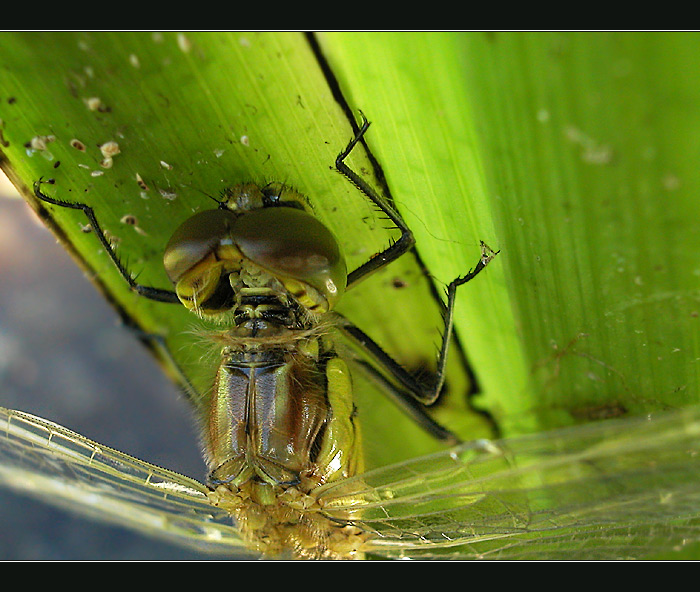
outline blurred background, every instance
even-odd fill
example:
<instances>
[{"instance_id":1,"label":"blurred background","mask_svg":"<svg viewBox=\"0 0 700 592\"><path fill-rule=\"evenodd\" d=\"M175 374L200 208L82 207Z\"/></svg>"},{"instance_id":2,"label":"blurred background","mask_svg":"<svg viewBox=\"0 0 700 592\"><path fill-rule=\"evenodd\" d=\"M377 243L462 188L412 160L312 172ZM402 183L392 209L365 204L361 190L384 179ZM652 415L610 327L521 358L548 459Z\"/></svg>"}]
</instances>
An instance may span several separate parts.
<instances>
[{"instance_id":1,"label":"blurred background","mask_svg":"<svg viewBox=\"0 0 700 592\"><path fill-rule=\"evenodd\" d=\"M47 418L105 445L200 480L206 475L188 405L143 346L121 325L120 320L49 231L40 222L0 170L0 404ZM198 553L90 521L0 488L0 560L174 560L206 558Z\"/></svg>"}]
</instances>

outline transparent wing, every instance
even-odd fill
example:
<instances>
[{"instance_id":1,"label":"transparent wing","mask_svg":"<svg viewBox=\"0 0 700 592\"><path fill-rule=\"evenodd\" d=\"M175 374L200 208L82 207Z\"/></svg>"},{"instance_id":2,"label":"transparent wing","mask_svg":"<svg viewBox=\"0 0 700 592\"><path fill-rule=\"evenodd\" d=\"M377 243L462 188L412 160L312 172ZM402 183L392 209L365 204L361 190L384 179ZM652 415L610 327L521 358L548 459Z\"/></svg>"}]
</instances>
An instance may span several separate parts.
<instances>
[{"instance_id":1,"label":"transparent wing","mask_svg":"<svg viewBox=\"0 0 700 592\"><path fill-rule=\"evenodd\" d=\"M700 409L693 408L658 416L609 421L498 442L481 441L465 444L448 451L381 468L325 488L321 496L325 515L342 522L351 510L356 524L371 534L367 549L381 556L407 558L590 559L643 557L700 541ZM93 442L54 423L20 412L0 408L0 482L49 502L183 544L243 556L243 544L228 515L207 504L206 488L200 482L143 462Z\"/></svg>"},{"instance_id":2,"label":"transparent wing","mask_svg":"<svg viewBox=\"0 0 700 592\"><path fill-rule=\"evenodd\" d=\"M321 497L328 517L342 521L352 508L359 519L352 522L373 534L368 548L381 556L410 558L581 559L640 558L700 541L700 409L693 408L653 417L613 420L497 442L484 441L465 444L448 451L379 469L326 488Z\"/></svg>"},{"instance_id":3,"label":"transparent wing","mask_svg":"<svg viewBox=\"0 0 700 592\"><path fill-rule=\"evenodd\" d=\"M52 422L21 412L0 407L0 484L91 517L134 529L184 545L197 547L204 551L240 556L245 552L239 533L226 513L218 510L208 503L205 486L195 480L141 461L91 441Z\"/></svg>"}]
</instances>

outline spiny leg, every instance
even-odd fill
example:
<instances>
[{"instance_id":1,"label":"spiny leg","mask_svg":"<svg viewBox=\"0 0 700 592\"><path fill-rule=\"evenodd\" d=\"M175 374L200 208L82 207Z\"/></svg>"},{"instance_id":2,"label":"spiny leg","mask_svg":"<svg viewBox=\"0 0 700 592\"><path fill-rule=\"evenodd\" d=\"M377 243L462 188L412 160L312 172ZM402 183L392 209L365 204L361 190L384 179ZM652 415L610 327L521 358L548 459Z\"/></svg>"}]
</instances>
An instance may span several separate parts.
<instances>
[{"instance_id":1,"label":"spiny leg","mask_svg":"<svg viewBox=\"0 0 700 592\"><path fill-rule=\"evenodd\" d=\"M457 278L448 285L447 292L447 300L444 310L444 320L445 324L435 372L431 383L425 383L418 380L390 356L382 348L360 329L340 315L339 329L349 337L373 360L378 367L382 368L392 377L400 383L405 390L395 391L398 396L409 396L427 406L435 402L439 395L445 380L447 356L453 329L453 316L457 288L471 280L481 272L486 266L500 251L494 251L481 240L481 255L478 263L473 269L465 275ZM412 409L414 401L406 402Z\"/></svg>"},{"instance_id":2,"label":"spiny leg","mask_svg":"<svg viewBox=\"0 0 700 592\"><path fill-rule=\"evenodd\" d=\"M452 336L454 307L457 288L474 278L491 260L500 251L494 251L481 240L481 257L473 270L451 282L447 289L447 302L443 310L445 324L435 373L430 384L420 381L407 371L364 332L339 314L339 328L367 354L377 367L385 370L387 374L399 383L400 387L396 387L377 370L365 362L359 362L368 376L381 384L392 398L422 427L436 438L446 441L452 441L457 439L450 431L436 423L416 401L427 407L436 401L444 385L449 344ZM401 217L356 173L346 165L344 161L364 135L371 124L361 112L362 127L336 159L336 168L391 220L401 232L401 237L389 247L349 274L347 285L349 289L361 279L395 260L411 248L415 242L412 233Z\"/></svg>"},{"instance_id":3,"label":"spiny leg","mask_svg":"<svg viewBox=\"0 0 700 592\"><path fill-rule=\"evenodd\" d=\"M384 393L405 413L417 424L431 436L449 445L459 444L460 439L448 429L437 422L427 413L426 406L417 400L411 393L406 391L387 378L373 365L363 360L356 360L355 362L365 376L379 386Z\"/></svg>"},{"instance_id":4,"label":"spiny leg","mask_svg":"<svg viewBox=\"0 0 700 592\"><path fill-rule=\"evenodd\" d=\"M401 233L400 238L386 249L347 275L347 290L368 275L397 259L412 247L415 241L411 231L398 213L394 211L376 191L370 186L344 162L355 146L362 138L371 124L360 111L363 122L361 128L345 149L338 156L335 163L336 169L352 183L393 222Z\"/></svg>"},{"instance_id":5,"label":"spiny leg","mask_svg":"<svg viewBox=\"0 0 700 592\"><path fill-rule=\"evenodd\" d=\"M437 399L444 383L448 349L453 330L453 324L454 308L457 288L475 278L501 250L495 251L480 240L481 254L479 261L475 267L463 276L457 278L448 285L447 292L447 302L445 306L444 315L445 326L438 361L436 373L436 381L432 388L432 394L427 398L423 400L424 404L429 405Z\"/></svg>"},{"instance_id":6,"label":"spiny leg","mask_svg":"<svg viewBox=\"0 0 700 592\"><path fill-rule=\"evenodd\" d=\"M151 300L167 303L180 303L175 292L141 285L135 281L127 270L122 264L113 248L107 239L99 224L92 208L88 204L67 202L48 196L41 191L41 183L54 184L52 179L45 181L41 178L33 184L34 195L41 201L57 206L71 209L82 210L89 221L93 231L101 243L122 277L134 292Z\"/></svg>"},{"instance_id":7,"label":"spiny leg","mask_svg":"<svg viewBox=\"0 0 700 592\"><path fill-rule=\"evenodd\" d=\"M122 277L133 291L151 300L167 303L180 303L175 292L144 286L135 282L119 259L99 224L92 208L86 204L68 202L48 196L41 191L41 183L53 184L53 180L44 181L41 177L33 186L34 194L40 200L61 207L72 209L82 210L90 222L93 231L101 243ZM150 349L157 350L156 357L161 357L169 363L171 368L176 375L176 380L188 400L196 407L200 405L198 393L173 357L167 345L164 337L145 332L128 317L122 317L125 327L129 330Z\"/></svg>"}]
</instances>

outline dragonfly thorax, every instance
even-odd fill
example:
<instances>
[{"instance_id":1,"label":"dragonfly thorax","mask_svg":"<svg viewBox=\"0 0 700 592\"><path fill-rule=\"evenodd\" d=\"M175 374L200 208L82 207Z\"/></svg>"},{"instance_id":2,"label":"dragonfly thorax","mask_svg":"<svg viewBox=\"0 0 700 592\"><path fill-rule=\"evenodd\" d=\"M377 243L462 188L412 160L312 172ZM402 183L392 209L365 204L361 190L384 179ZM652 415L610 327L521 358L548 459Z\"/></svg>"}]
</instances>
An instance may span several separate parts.
<instances>
[{"instance_id":1,"label":"dragonfly thorax","mask_svg":"<svg viewBox=\"0 0 700 592\"><path fill-rule=\"evenodd\" d=\"M294 337L289 334L301 330L313 328L315 321L307 311L285 292L281 292L270 288L242 288L237 290L235 302L231 312L234 327L229 331L230 337L245 338L265 338L288 335L293 341Z\"/></svg>"},{"instance_id":2,"label":"dragonfly thorax","mask_svg":"<svg viewBox=\"0 0 700 592\"><path fill-rule=\"evenodd\" d=\"M236 487L251 479L275 486L297 485L307 478L318 484L352 474L360 459L352 401L350 375L346 364L320 337L309 337L291 344L263 345L248 341L245 346L234 343L224 348L207 419L206 439L212 483L228 483Z\"/></svg>"}]
</instances>

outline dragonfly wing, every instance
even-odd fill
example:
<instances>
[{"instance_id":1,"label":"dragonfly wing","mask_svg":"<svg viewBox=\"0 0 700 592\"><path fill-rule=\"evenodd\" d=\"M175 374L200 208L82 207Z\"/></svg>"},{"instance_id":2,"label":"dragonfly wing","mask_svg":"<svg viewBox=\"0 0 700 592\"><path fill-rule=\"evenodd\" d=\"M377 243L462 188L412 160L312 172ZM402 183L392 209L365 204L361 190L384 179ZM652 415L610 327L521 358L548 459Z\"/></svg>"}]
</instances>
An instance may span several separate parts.
<instances>
[{"instance_id":1,"label":"dragonfly wing","mask_svg":"<svg viewBox=\"0 0 700 592\"><path fill-rule=\"evenodd\" d=\"M207 489L198 481L139 460L113 449L105 447L59 425L26 413L0 407L0 484L48 502L100 520L113 523L205 551L240 555L245 551L239 533L228 514L211 506L206 497Z\"/></svg>"},{"instance_id":2,"label":"dragonfly wing","mask_svg":"<svg viewBox=\"0 0 700 592\"><path fill-rule=\"evenodd\" d=\"M586 559L640 558L700 541L700 409L692 408L656 416L607 421L495 442L479 441L462 445L447 451L382 468L326 488L321 496L327 516L340 520L353 509L353 523L371 533L368 549L382 556L409 558Z\"/></svg>"}]
</instances>

